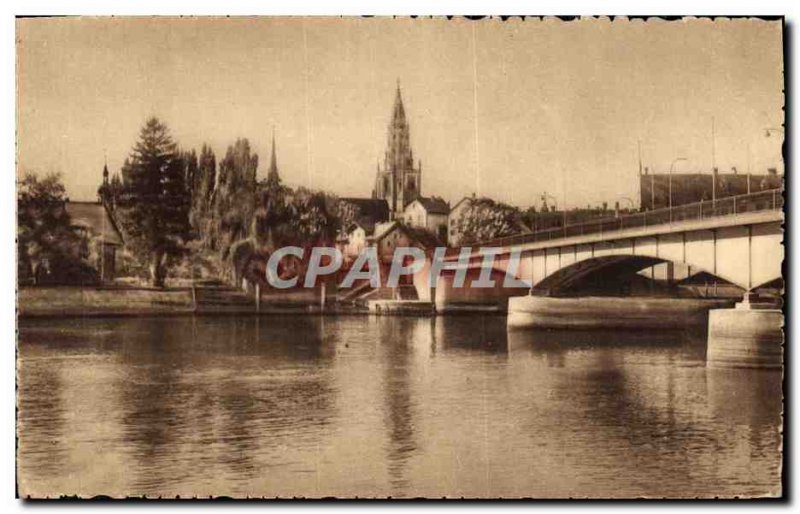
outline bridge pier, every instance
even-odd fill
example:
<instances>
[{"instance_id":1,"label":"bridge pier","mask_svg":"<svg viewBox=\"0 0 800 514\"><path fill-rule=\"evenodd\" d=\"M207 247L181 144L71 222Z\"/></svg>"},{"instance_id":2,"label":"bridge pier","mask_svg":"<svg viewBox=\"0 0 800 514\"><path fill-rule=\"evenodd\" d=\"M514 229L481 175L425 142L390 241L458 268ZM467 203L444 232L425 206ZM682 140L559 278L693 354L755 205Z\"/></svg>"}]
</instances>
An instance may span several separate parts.
<instances>
[{"instance_id":1,"label":"bridge pier","mask_svg":"<svg viewBox=\"0 0 800 514\"><path fill-rule=\"evenodd\" d=\"M749 292L745 298L732 309L713 309L709 313L707 352L707 366L713 367L781 368L783 364L783 313L778 304L761 300Z\"/></svg>"},{"instance_id":2,"label":"bridge pier","mask_svg":"<svg viewBox=\"0 0 800 514\"><path fill-rule=\"evenodd\" d=\"M692 325L701 325L705 323L709 309L730 306L732 302L725 300L714 300L695 298L611 297L592 296L578 297L554 297L534 294L527 296L509 298L507 324L508 328L561 328L604 329L670 329Z\"/></svg>"}]
</instances>

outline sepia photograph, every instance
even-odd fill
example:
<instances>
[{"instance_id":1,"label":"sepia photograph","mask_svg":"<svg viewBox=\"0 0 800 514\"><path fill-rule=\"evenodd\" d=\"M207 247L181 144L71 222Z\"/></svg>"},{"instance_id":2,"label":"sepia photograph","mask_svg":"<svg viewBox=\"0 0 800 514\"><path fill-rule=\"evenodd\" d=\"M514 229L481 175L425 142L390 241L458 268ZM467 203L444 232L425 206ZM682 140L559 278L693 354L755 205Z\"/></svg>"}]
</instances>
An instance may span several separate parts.
<instances>
[{"instance_id":1,"label":"sepia photograph","mask_svg":"<svg viewBox=\"0 0 800 514\"><path fill-rule=\"evenodd\" d=\"M15 252L16 302L16 494L21 500L72 499L774 499L785 498L784 309L786 26L783 17L315 16L16 16L15 24Z\"/></svg>"}]
</instances>

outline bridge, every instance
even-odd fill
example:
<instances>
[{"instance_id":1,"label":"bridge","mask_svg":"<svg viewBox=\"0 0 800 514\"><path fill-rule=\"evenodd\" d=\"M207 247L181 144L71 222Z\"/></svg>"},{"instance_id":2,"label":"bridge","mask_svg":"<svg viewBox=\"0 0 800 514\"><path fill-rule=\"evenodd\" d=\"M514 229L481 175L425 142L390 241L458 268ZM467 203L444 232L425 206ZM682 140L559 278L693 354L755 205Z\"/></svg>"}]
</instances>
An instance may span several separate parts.
<instances>
[{"instance_id":1,"label":"bridge","mask_svg":"<svg viewBox=\"0 0 800 514\"><path fill-rule=\"evenodd\" d=\"M695 272L704 271L749 291L780 279L783 259L783 194L781 188L604 219L532 233L496 239L473 245L468 261L451 256L434 291L426 290L422 281L414 279L421 299L434 300L439 310L451 305L488 304L507 301L508 297L529 293L525 289L503 287L501 278L513 263L512 254L519 254L519 259L513 274L528 285L534 294L555 295L589 277L601 275L609 280L646 269L661 263L688 265ZM493 289L469 288L470 279L474 281L485 257L477 250L481 247L494 247L498 253L492 266L498 279ZM452 288L454 271L464 267L471 271L464 288Z\"/></svg>"}]
</instances>

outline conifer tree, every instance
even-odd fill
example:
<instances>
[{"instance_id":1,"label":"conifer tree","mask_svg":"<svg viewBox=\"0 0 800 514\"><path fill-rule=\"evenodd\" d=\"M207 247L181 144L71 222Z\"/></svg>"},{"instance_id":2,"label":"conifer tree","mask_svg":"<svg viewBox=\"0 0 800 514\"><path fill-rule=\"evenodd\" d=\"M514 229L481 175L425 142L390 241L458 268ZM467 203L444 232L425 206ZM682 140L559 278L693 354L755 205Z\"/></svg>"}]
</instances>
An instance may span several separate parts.
<instances>
[{"instance_id":1,"label":"conifer tree","mask_svg":"<svg viewBox=\"0 0 800 514\"><path fill-rule=\"evenodd\" d=\"M120 204L125 231L134 254L149 266L151 283L156 287L163 287L168 267L183 253L185 241L189 238L189 218L190 194L186 181L185 166L167 127L154 116L146 121L132 150L122 169L123 181L123 193Z\"/></svg>"}]
</instances>

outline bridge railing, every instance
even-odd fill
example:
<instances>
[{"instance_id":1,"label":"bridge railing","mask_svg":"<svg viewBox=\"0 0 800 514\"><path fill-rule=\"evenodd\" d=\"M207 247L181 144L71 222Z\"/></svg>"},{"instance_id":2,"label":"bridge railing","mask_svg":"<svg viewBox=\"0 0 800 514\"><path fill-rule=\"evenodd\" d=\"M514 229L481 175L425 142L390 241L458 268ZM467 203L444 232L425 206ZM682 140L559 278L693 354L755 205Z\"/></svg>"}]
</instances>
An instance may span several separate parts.
<instances>
[{"instance_id":1,"label":"bridge railing","mask_svg":"<svg viewBox=\"0 0 800 514\"><path fill-rule=\"evenodd\" d=\"M508 246L546 241L578 236L610 232L632 228L642 228L682 221L699 220L759 211L781 210L784 204L783 189L772 189L748 194L725 197L710 201L704 201L672 207L601 219L525 234L503 237L480 243L479 246Z\"/></svg>"}]
</instances>

